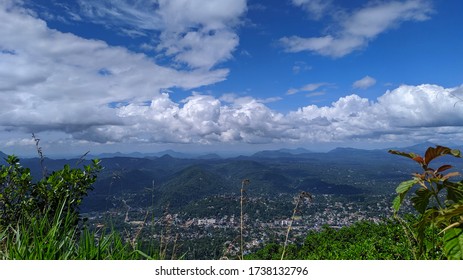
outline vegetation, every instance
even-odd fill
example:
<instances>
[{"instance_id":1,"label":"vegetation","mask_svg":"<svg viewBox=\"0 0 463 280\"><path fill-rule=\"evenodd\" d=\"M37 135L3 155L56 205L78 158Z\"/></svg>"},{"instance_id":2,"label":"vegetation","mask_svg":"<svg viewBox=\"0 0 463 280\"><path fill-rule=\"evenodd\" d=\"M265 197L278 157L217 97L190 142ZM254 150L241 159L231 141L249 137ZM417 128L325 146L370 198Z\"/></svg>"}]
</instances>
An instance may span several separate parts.
<instances>
[{"instance_id":1,"label":"vegetation","mask_svg":"<svg viewBox=\"0 0 463 280\"><path fill-rule=\"evenodd\" d=\"M290 223L288 226L286 234L282 252L281 256L281 260L283 260L285 256L286 250L288 243L290 231L291 231L294 220L300 209L299 208L300 204L304 202L305 201L311 201L313 198L311 194L306 192L301 192L297 197L295 201L295 206L293 210L293 213L291 217Z\"/></svg>"},{"instance_id":2,"label":"vegetation","mask_svg":"<svg viewBox=\"0 0 463 280\"><path fill-rule=\"evenodd\" d=\"M79 215L79 206L95 181L98 173L102 168L98 160L93 160L92 165L83 166L83 169L75 168L65 165L63 169L48 174L44 171L44 178L34 183L29 169L21 166L18 157L10 156L6 159L7 165L1 166L0 173L0 259L127 259L150 258L135 247L131 247L129 243L124 242L120 235L113 231L108 234L103 231L97 233L85 228Z\"/></svg>"},{"instance_id":3,"label":"vegetation","mask_svg":"<svg viewBox=\"0 0 463 280\"><path fill-rule=\"evenodd\" d=\"M89 228L87 222L81 217L80 208L84 198L94 187L97 177L103 169L99 160L94 160L80 168L72 168L69 164L48 174L39 148L42 179L34 180L30 169L21 166L19 159L9 155L0 169L0 259L150 259L183 258L187 256L179 250L182 246L197 258L205 252L196 242L207 235L197 234L197 239L185 241L181 239L176 222L178 214L170 214L166 211L160 219L154 217L154 195L169 190L179 201L172 201L177 208L183 205L185 213L192 209L201 208L205 218L210 210L229 218L223 220L226 229L238 209L239 220L235 229L239 228L239 235L232 241L221 235L221 230L202 228L192 224L188 226L212 234L212 241L203 240L215 246L213 257L228 256L243 259L463 259L463 181L458 181L461 175L457 172L449 172L454 166L438 162L442 156L461 157L460 151L440 146L427 148L424 156L391 150L390 153L408 158L420 165L422 172L414 174L412 179L400 183L396 190L397 196L393 202L394 217L380 222L360 221L351 226L339 227L322 226L321 230L309 230L302 242L294 242L294 223L300 224L299 216L303 202L324 198L331 194L324 191L323 184L341 196L362 196L351 186L352 182L330 181L326 176L322 181L313 175L288 167L285 176L276 175L277 169L255 172L226 169L222 162L219 168L204 165L209 171L196 167L173 173L179 176L175 187L167 188L172 182L157 189L150 175L142 180L153 184L146 194L126 195L121 199L127 209L124 225L129 225L130 200L142 199L141 208L151 202L152 219L151 225L158 233L152 231L147 234L144 229L149 212L137 210L144 218L132 221L139 226L136 233L123 237L119 228ZM277 210L280 221L285 218L288 226L284 233L275 234L273 243L263 245L259 251L249 254L247 243L259 228L253 229L249 219L259 221L273 202L285 205ZM289 189L298 193L291 213L291 203L285 203L280 197L268 198L254 198L254 191L267 188L278 194L283 187L273 181L290 182L287 178L296 177ZM227 191L227 184L219 183L222 177L232 178L245 175L260 183L248 189L249 179L242 180L239 194ZM417 216L404 216L403 211L410 203L416 212ZM201 183L211 190L215 200L201 194ZM196 192L196 202L183 203L189 196L189 191ZM156 244L144 238L161 236ZM312 214L318 209L315 203L310 203ZM220 176L214 174L220 170L229 172ZM348 207L350 211L360 211L360 207ZM260 168L267 165L254 163L251 165ZM164 197L157 202L172 202ZM408 200L407 195L413 191L414 195ZM283 217L282 212L293 215ZM350 174L345 180L353 180ZM125 192L121 182L120 191ZM439 167L430 167L437 162ZM271 226L265 230L277 229Z\"/></svg>"},{"instance_id":4,"label":"vegetation","mask_svg":"<svg viewBox=\"0 0 463 280\"><path fill-rule=\"evenodd\" d=\"M65 165L63 169L52 173L48 175L44 173L44 177L37 182L33 182L33 179L29 169L21 166L18 158L14 156L10 156L6 159L7 165L1 167L0 172L0 184L1 188L0 197L0 228L4 228L10 225L18 224L20 219L27 220L40 219L46 217L51 218L56 217L57 211L69 214L73 225L77 225L79 221L79 206L87 192L92 189L92 184L95 182L97 174L101 169L98 160L93 160L93 164L84 166L83 170Z\"/></svg>"},{"instance_id":5,"label":"vegetation","mask_svg":"<svg viewBox=\"0 0 463 280\"><path fill-rule=\"evenodd\" d=\"M453 150L447 147L439 146L434 147L429 147L426 151L424 157L413 153L400 152L391 150L390 153L395 154L409 158L418 163L422 169L422 173L417 173L413 175L413 179L403 182L397 187L396 191L398 195L394 201L393 206L396 216L407 194L414 186L418 186L413 197L410 199L415 209L419 213L418 220L413 226L412 236L418 244L418 257L424 259L431 258L435 258L439 251L443 250L446 258L451 259L463 259L463 181L452 181L449 179L462 175L457 172L452 172L444 173L453 167L448 164L444 164L436 168L431 168L431 162L442 156L448 155L460 158L462 153L458 150ZM439 230L438 234L433 234L430 239L425 233Z\"/></svg>"},{"instance_id":6,"label":"vegetation","mask_svg":"<svg viewBox=\"0 0 463 280\"><path fill-rule=\"evenodd\" d=\"M371 222L358 222L350 226L337 229L326 226L320 231L309 231L302 245L291 244L286 249L285 259L314 260L402 260L413 259L413 248L404 234L400 224L391 220L378 224ZM266 246L254 254L249 255L247 259L271 259L275 260L280 259L285 249L279 244L272 243Z\"/></svg>"},{"instance_id":7,"label":"vegetation","mask_svg":"<svg viewBox=\"0 0 463 280\"><path fill-rule=\"evenodd\" d=\"M459 259L463 259L463 181L453 181L449 179L461 176L459 172L446 172L454 166L447 164L443 164L436 168L430 166L431 162L442 156L448 155L461 158L461 151L441 146L427 148L424 157L417 154L390 150L390 153L410 158L421 166L423 173L415 173L412 180L408 180L400 183L396 190L398 196L393 200L394 221L389 221L383 224L377 224L366 222L361 222L338 230L325 226L321 232L310 232L302 246L293 245L286 249L286 240L284 245L270 244L248 258L263 259L277 259L281 256L290 259ZM404 204L407 193L415 186L415 195L409 199L418 215L412 219L405 220L398 215L400 207Z\"/></svg>"},{"instance_id":8,"label":"vegetation","mask_svg":"<svg viewBox=\"0 0 463 280\"><path fill-rule=\"evenodd\" d=\"M73 225L74 219L70 213L63 213L63 206L52 218L49 212L40 218L36 217L27 220L21 219L15 226L11 225L0 232L0 259L17 260L109 260L132 259L146 258L147 256L137 248L131 247L115 230L106 235L104 231L99 233L93 232L88 229L80 230Z\"/></svg>"}]
</instances>

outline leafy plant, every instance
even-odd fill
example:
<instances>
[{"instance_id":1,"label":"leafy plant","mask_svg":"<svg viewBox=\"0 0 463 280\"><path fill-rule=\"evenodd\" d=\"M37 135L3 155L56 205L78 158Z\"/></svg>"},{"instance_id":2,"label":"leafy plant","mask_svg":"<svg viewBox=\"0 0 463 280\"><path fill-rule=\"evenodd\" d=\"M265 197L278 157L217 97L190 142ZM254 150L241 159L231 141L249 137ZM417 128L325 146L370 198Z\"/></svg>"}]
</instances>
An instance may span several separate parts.
<instances>
[{"instance_id":1,"label":"leafy plant","mask_svg":"<svg viewBox=\"0 0 463 280\"><path fill-rule=\"evenodd\" d=\"M63 212L70 212L73 216L73 224L77 225L79 218L79 206L89 190L93 189L93 184L96 180L98 172L102 169L99 160L93 160L91 165L84 166L83 169L75 168L65 165L62 170L55 171L34 183L30 169L22 167L19 159L15 156L10 155L6 160L7 164L0 168L0 229L17 224L20 217L30 219L43 217L47 213L49 217L54 217L56 212L63 206Z\"/></svg>"},{"instance_id":2,"label":"leafy plant","mask_svg":"<svg viewBox=\"0 0 463 280\"><path fill-rule=\"evenodd\" d=\"M112 230L107 233L105 229L100 232L93 232L86 228L82 230L73 225L74 218L71 212L63 212L65 202L53 216L48 212L42 217L34 217L30 219L20 218L16 225L10 225L0 233L0 259L15 260L117 260L140 259L151 259L138 248L134 248L119 235L116 231Z\"/></svg>"},{"instance_id":3,"label":"leafy plant","mask_svg":"<svg viewBox=\"0 0 463 280\"><path fill-rule=\"evenodd\" d=\"M419 255L425 259L431 250L439 250L441 246L439 243L443 242L443 249L446 257L450 259L463 259L463 181L453 181L449 179L462 175L457 172L447 172L454 167L448 164L444 164L436 168L432 168L430 164L433 160L446 155L461 158L461 151L442 146L430 147L426 150L424 157L414 153L409 153L392 150L388 152L409 158L416 162L420 165L422 172L413 174L413 179L400 183L396 190L397 196L393 202L393 208L396 215L404 201L406 196L414 186L418 186L414 195L410 199L413 206L419 214L418 221L414 224L416 231L415 237L419 246ZM443 236L442 240L437 240L435 233L438 229ZM431 236L431 241L426 235L428 232Z\"/></svg>"},{"instance_id":4,"label":"leafy plant","mask_svg":"<svg viewBox=\"0 0 463 280\"><path fill-rule=\"evenodd\" d=\"M413 249L407 239L403 234L401 225L396 221L389 219L378 223L366 221L360 221L348 226L343 227L339 229L332 228L326 225L320 230L310 230L307 234L304 243L299 245L293 244L289 245L286 249L285 259L294 260L406 260L413 259ZM255 253L247 255L247 259L264 260L270 259L275 260L280 260L283 249L283 246L275 243L270 243Z\"/></svg>"}]
</instances>

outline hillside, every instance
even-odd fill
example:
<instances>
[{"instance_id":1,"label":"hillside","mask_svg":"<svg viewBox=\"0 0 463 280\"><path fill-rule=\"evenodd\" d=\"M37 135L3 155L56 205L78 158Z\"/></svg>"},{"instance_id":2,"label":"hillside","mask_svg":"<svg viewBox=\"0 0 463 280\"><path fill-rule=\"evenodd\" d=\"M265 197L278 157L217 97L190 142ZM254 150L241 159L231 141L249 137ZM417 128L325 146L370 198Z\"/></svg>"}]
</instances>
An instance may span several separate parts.
<instances>
[{"instance_id":1,"label":"hillside","mask_svg":"<svg viewBox=\"0 0 463 280\"><path fill-rule=\"evenodd\" d=\"M269 247L272 242L281 243L291 219L294 219L291 229L291 243L303 244L308 233L315 240L326 233L317 234L319 230L330 232L327 228L349 228L358 221L367 221L379 224L392 215L391 206L397 185L407 179L418 168L415 162L389 154L384 150L366 150L347 148L339 148L325 153L279 151L258 153L251 156L241 156L234 158L221 158L214 155L194 158L176 158L169 155L158 157L130 157L122 156L103 158L101 163L104 167L97 180L79 208L91 228L98 228L109 223L118 231L126 233L129 237L144 240L154 240L155 246L161 246L155 242L164 242L158 233L176 236L176 241L185 247L177 250L187 258L216 259L222 256L225 244L232 246L241 225L239 216L246 227L245 238L249 242L247 252L257 252L257 256L276 257L268 254L268 250L280 252L281 246ZM80 162L76 159L55 159L45 158L42 166L39 159L23 159L22 164L30 168L36 178L41 178L44 171L49 174L67 164L74 167L90 163L86 160ZM306 258L319 258L313 255L301 255L306 249L294 247L287 257ZM303 201L294 208L298 196L303 193L309 193L312 199ZM226 251L229 257L236 258L238 252L235 248ZM461 169L463 165L452 158L446 158L456 163L455 169ZM242 182L245 178L250 181L241 193ZM403 205L403 212L411 211L411 205ZM358 253L358 248L354 247L342 250L353 250ZM345 258L341 254L333 258ZM386 229L378 228L379 233Z\"/></svg>"},{"instance_id":2,"label":"hillside","mask_svg":"<svg viewBox=\"0 0 463 280\"><path fill-rule=\"evenodd\" d=\"M252 182L247 191L250 196L273 196L279 194L294 194L301 191L322 195L326 194L339 196L360 195L391 195L397 184L407 178L417 167L404 159L389 154L384 150L364 150L348 148L338 148L326 153L315 153L304 149L290 150L264 151L250 156L242 156L234 158L221 158L214 155L196 158L176 158L166 154L160 157L115 157L101 158L104 169L82 207L83 211L102 211L114 207L120 207L123 198L130 207L155 207L159 209L168 204L177 212L189 204L209 196L228 194L238 194L242 179L248 179ZM63 160L45 158L44 164L48 172L61 168L65 164L76 165L77 159ZM38 159L24 159L23 164L30 168L34 177L41 176L42 168ZM82 164L89 163L85 160Z\"/></svg>"}]
</instances>

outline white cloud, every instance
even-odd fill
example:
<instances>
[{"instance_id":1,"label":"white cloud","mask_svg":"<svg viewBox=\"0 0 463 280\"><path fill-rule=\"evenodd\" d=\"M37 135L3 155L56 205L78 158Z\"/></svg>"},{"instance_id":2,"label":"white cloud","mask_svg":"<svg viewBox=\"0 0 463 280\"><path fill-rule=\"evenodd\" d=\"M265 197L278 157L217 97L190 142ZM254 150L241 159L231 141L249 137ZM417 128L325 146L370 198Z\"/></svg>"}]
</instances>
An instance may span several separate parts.
<instances>
[{"instance_id":1,"label":"white cloud","mask_svg":"<svg viewBox=\"0 0 463 280\"><path fill-rule=\"evenodd\" d=\"M292 88L288 89L286 93L288 95L292 95L301 92L310 92L314 91L323 87L329 86L332 84L323 82L321 83L312 83L305 85L300 88Z\"/></svg>"},{"instance_id":2,"label":"white cloud","mask_svg":"<svg viewBox=\"0 0 463 280\"><path fill-rule=\"evenodd\" d=\"M297 93L301 91L300 90L296 88L291 88L287 90L286 94L288 95L292 95Z\"/></svg>"},{"instance_id":3,"label":"white cloud","mask_svg":"<svg viewBox=\"0 0 463 280\"><path fill-rule=\"evenodd\" d=\"M302 7L305 11L307 11L312 18L317 20L324 16L325 14L330 8L332 4L332 0L292 0L293 5Z\"/></svg>"},{"instance_id":4,"label":"white cloud","mask_svg":"<svg viewBox=\"0 0 463 280\"><path fill-rule=\"evenodd\" d=\"M376 79L373 78L369 76L365 76L365 77L361 79L354 82L353 84L353 88L365 89L370 87L376 84Z\"/></svg>"},{"instance_id":5,"label":"white cloud","mask_svg":"<svg viewBox=\"0 0 463 280\"><path fill-rule=\"evenodd\" d=\"M71 133L94 126L111 125L121 125L124 120L115 117L114 110L107 105L113 102L129 101L135 103L149 100L163 89L175 87L188 89L219 82L226 78L229 70L223 69L211 71L199 69L192 71L181 71L157 65L145 55L131 52L124 48L110 46L102 41L84 39L69 33L63 33L48 28L45 22L36 18L27 10L11 2L3 2L0 6L0 16L2 23L0 30L0 102L0 127L18 127L28 131L40 131L50 129L63 130Z\"/></svg>"},{"instance_id":6,"label":"white cloud","mask_svg":"<svg viewBox=\"0 0 463 280\"><path fill-rule=\"evenodd\" d=\"M304 86L299 90L303 91L314 91L320 88L321 87L329 85L328 83L310 83L312 84L308 84Z\"/></svg>"},{"instance_id":7,"label":"white cloud","mask_svg":"<svg viewBox=\"0 0 463 280\"><path fill-rule=\"evenodd\" d=\"M178 63L185 64L191 68L204 68L209 69L224 61L229 60L239 43L239 39L235 29L240 22L240 18L247 10L246 0L228 0L214 1L192 0L139 0L134 2L129 0L99 1L80 0L79 2L83 15L86 19L102 25L107 25L111 28L117 28L126 34L139 36L143 35L155 37L156 43L152 43L157 51L162 52L166 55L172 57Z\"/></svg>"},{"instance_id":8,"label":"white cloud","mask_svg":"<svg viewBox=\"0 0 463 280\"><path fill-rule=\"evenodd\" d=\"M157 65L145 55L131 52L121 47L112 47L102 41L85 39L48 28L45 22L31 15L29 11L8 2L0 2L0 17L3 23L0 32L0 127L2 131L0 143L15 145L7 135L20 131L50 133L59 136L64 143L123 143L132 145L142 143L232 144L237 143L293 143L347 141L362 139L370 141L397 141L413 139L440 139L459 141L463 135L463 106L455 96L463 96L463 87L445 88L436 85L402 86L385 93L376 100L370 100L354 95L345 96L328 106L303 105L297 110L282 114L265 105L279 98L259 99L228 94L219 99L209 95L194 93L179 102L174 101L163 89L177 88L192 89L225 80L228 70L209 71L203 68L192 71L181 71ZM295 90L316 94L330 84L322 83L312 83ZM29 142L19 140L18 144Z\"/></svg>"},{"instance_id":9,"label":"white cloud","mask_svg":"<svg viewBox=\"0 0 463 280\"><path fill-rule=\"evenodd\" d=\"M344 56L356 50L362 49L372 40L382 33L390 29L398 27L402 23L408 21L423 21L429 19L432 12L430 1L426 0L408 0L404 1L397 1L377 2L373 1L368 5L361 9L355 11L340 19L335 19L338 25L334 32L324 36L304 38L297 36L284 37L279 40L287 52L295 52L308 51L335 58ZM303 2L311 3L312 1L297 0L303 8Z\"/></svg>"},{"instance_id":10,"label":"white cloud","mask_svg":"<svg viewBox=\"0 0 463 280\"><path fill-rule=\"evenodd\" d=\"M326 94L326 92L324 91L316 91L314 92L313 92L306 94L306 97L311 97L322 96Z\"/></svg>"},{"instance_id":11,"label":"white cloud","mask_svg":"<svg viewBox=\"0 0 463 280\"><path fill-rule=\"evenodd\" d=\"M284 114L271 110L263 102L250 97L225 96L220 100L208 95L194 94L179 103L172 102L168 94L162 94L153 99L150 106L132 104L118 108L118 117L124 119L125 127L117 126L107 126L103 129L93 128L80 136L84 139L92 139L118 142L125 141L141 142L205 144L224 143L310 143L352 141L356 139L373 142L424 140L434 139L439 140L457 140L463 133L463 111L454 106L457 100L454 96L463 92L463 87L448 89L434 85L408 86L404 85L384 94L374 101L354 95L345 96L328 106L309 105Z\"/></svg>"}]
</instances>

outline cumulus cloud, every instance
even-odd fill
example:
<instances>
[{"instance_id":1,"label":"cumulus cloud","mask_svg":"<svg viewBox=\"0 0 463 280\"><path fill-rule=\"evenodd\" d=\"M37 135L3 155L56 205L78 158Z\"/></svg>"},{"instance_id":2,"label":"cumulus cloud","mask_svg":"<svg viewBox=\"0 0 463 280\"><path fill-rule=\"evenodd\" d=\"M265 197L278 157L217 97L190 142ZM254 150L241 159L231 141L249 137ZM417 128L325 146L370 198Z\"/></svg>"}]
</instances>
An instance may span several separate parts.
<instances>
[{"instance_id":1,"label":"cumulus cloud","mask_svg":"<svg viewBox=\"0 0 463 280\"><path fill-rule=\"evenodd\" d=\"M219 63L230 59L239 42L239 38L235 30L240 22L240 18L247 10L246 0L229 0L213 1L191 0L140 0L136 1L126 0L104 0L100 1L78 0L82 15L87 19L99 24L108 25L112 28L117 28L124 33L133 36L156 37L153 47L158 51L163 52L166 56L173 57L176 62L186 65L191 68L203 68L210 69Z\"/></svg>"},{"instance_id":2,"label":"cumulus cloud","mask_svg":"<svg viewBox=\"0 0 463 280\"><path fill-rule=\"evenodd\" d=\"M175 87L187 89L215 83L224 80L229 72L225 68L211 71L200 69L189 71L181 71L157 65L149 58L142 54L131 52L124 48L110 46L102 41L84 39L69 33L64 33L48 28L47 24L13 1L1 2L0 13L3 22L0 31L0 93L0 125L4 127L19 127L29 131L38 131L50 129L63 130L71 133L94 126L124 124L121 118L114 118L114 111L108 104L116 102L124 102L139 103L151 99L163 89Z\"/></svg>"},{"instance_id":3,"label":"cumulus cloud","mask_svg":"<svg viewBox=\"0 0 463 280\"><path fill-rule=\"evenodd\" d=\"M353 88L365 89L370 87L376 84L376 79L373 78L369 76L365 76L365 77L361 79L354 82L353 84Z\"/></svg>"},{"instance_id":4,"label":"cumulus cloud","mask_svg":"<svg viewBox=\"0 0 463 280\"><path fill-rule=\"evenodd\" d=\"M316 143L362 139L370 141L397 141L409 139L431 139L460 140L463 135L463 104L458 102L463 93L463 86L448 89L437 85L404 85L385 93L374 101L354 95L345 96L327 106L308 105L286 113L277 112L266 105L277 98L259 99L247 96L224 95L221 99L207 94L193 93L180 101L175 101L165 89L174 88L193 89L224 80L229 72L220 69L211 71L204 68L187 71L182 71L158 65L143 54L135 53L121 47L113 47L102 41L85 39L48 28L47 24L27 10L8 1L3 1L0 10L2 25L0 31L0 130L14 132L18 131L55 133L63 137L65 141L75 141L83 143L186 143L190 144L239 143ZM314 83L295 89L315 94L326 83ZM220 26L220 20L215 24L211 18L211 26Z\"/></svg>"},{"instance_id":5,"label":"cumulus cloud","mask_svg":"<svg viewBox=\"0 0 463 280\"><path fill-rule=\"evenodd\" d=\"M280 38L280 42L287 52L295 52L308 51L323 55L337 58L344 56L356 50L363 48L372 40L385 31L398 27L402 23L408 21L423 21L429 19L432 12L430 1L426 0L408 0L404 1L394 1L378 2L374 1L361 9L348 13L341 18L335 20L337 24L335 28L330 28L331 32L325 36L304 38L299 36L292 36ZM293 3L303 7L311 13L318 8L318 1L293 0ZM313 10L309 7L314 6Z\"/></svg>"},{"instance_id":6,"label":"cumulus cloud","mask_svg":"<svg viewBox=\"0 0 463 280\"><path fill-rule=\"evenodd\" d=\"M385 93L376 100L371 100L354 95L345 96L330 105L321 107L314 105L305 106L285 114L277 112L266 106L263 102L251 97L238 97L229 95L219 100L209 95L193 94L180 103L173 102L167 93L161 94L152 100L150 105L131 104L117 108L117 116L124 120L125 126L105 126L103 130L96 126L84 134L73 136L96 141L120 141L203 144L226 143L248 143L252 144L271 143L310 143L351 141L357 139L374 142L401 141L408 141L412 136L414 140L444 139L449 140L457 140L463 133L463 111L453 105L459 100L454 97L463 93L463 87L445 88L435 85L424 85L414 86L404 85Z\"/></svg>"}]
</instances>

